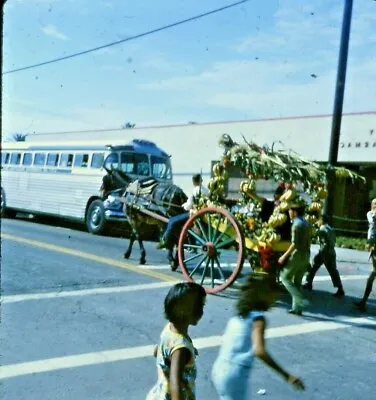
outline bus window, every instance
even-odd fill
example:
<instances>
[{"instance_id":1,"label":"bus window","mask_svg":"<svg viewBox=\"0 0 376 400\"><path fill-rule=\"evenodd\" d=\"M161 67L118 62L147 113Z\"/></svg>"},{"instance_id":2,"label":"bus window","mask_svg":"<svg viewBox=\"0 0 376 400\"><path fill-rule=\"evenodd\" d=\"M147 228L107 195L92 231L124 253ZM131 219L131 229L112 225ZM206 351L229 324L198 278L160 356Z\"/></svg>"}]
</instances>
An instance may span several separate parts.
<instances>
[{"instance_id":1,"label":"bus window","mask_svg":"<svg viewBox=\"0 0 376 400\"><path fill-rule=\"evenodd\" d=\"M134 163L133 154L124 152L122 152L121 155L120 165L120 169L124 172L129 174L133 174L135 173L134 168Z\"/></svg>"},{"instance_id":2,"label":"bus window","mask_svg":"<svg viewBox=\"0 0 376 400\"><path fill-rule=\"evenodd\" d=\"M119 155L116 153L112 153L108 155L104 163L104 165L105 169L109 170L118 168L119 162Z\"/></svg>"},{"instance_id":3,"label":"bus window","mask_svg":"<svg viewBox=\"0 0 376 400\"><path fill-rule=\"evenodd\" d=\"M149 163L147 155L143 154L134 154L134 158L135 164L136 174L139 175L147 176L150 175Z\"/></svg>"},{"instance_id":4,"label":"bus window","mask_svg":"<svg viewBox=\"0 0 376 400\"><path fill-rule=\"evenodd\" d=\"M2 153L1 156L1 164L4 165L8 164L9 162L10 154L8 153Z\"/></svg>"},{"instance_id":5,"label":"bus window","mask_svg":"<svg viewBox=\"0 0 376 400\"><path fill-rule=\"evenodd\" d=\"M58 153L49 153L47 157L47 166L57 166L58 164L58 160L59 156Z\"/></svg>"},{"instance_id":6,"label":"bus window","mask_svg":"<svg viewBox=\"0 0 376 400\"><path fill-rule=\"evenodd\" d=\"M21 160L21 153L12 153L11 156L10 160L10 164L15 165L16 165L20 164Z\"/></svg>"},{"instance_id":7,"label":"bus window","mask_svg":"<svg viewBox=\"0 0 376 400\"><path fill-rule=\"evenodd\" d=\"M44 166L46 157L46 154L44 153L36 153L34 159L34 165L43 166Z\"/></svg>"},{"instance_id":8,"label":"bus window","mask_svg":"<svg viewBox=\"0 0 376 400\"><path fill-rule=\"evenodd\" d=\"M73 162L73 154L63 153L62 153L60 158L60 162L59 166L62 167L71 167Z\"/></svg>"},{"instance_id":9,"label":"bus window","mask_svg":"<svg viewBox=\"0 0 376 400\"><path fill-rule=\"evenodd\" d=\"M152 175L158 179L171 179L171 172L170 163L169 159L164 158L156 156L151 156L152 171Z\"/></svg>"},{"instance_id":10,"label":"bus window","mask_svg":"<svg viewBox=\"0 0 376 400\"><path fill-rule=\"evenodd\" d=\"M32 164L32 153L24 153L23 160L22 164L28 166Z\"/></svg>"},{"instance_id":11,"label":"bus window","mask_svg":"<svg viewBox=\"0 0 376 400\"><path fill-rule=\"evenodd\" d=\"M101 168L103 165L104 154L102 153L93 153L91 163L91 168Z\"/></svg>"},{"instance_id":12,"label":"bus window","mask_svg":"<svg viewBox=\"0 0 376 400\"><path fill-rule=\"evenodd\" d=\"M76 154L75 157L74 162L74 166L77 167L87 167L88 165L88 158L89 158L88 154Z\"/></svg>"}]
</instances>

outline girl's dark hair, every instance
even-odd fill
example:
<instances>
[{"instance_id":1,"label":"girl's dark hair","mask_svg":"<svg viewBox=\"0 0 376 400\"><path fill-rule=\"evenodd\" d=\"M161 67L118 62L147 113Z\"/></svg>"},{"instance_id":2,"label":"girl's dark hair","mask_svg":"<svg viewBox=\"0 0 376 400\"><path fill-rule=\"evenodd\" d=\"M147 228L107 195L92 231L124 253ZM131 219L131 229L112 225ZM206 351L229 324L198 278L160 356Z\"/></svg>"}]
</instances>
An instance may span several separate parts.
<instances>
[{"instance_id":1,"label":"girl's dark hair","mask_svg":"<svg viewBox=\"0 0 376 400\"><path fill-rule=\"evenodd\" d=\"M275 278L273 275L265 273L257 274L253 273L248 276L246 281L241 287L240 291L240 295L236 305L237 314L242 317L246 317L250 311L266 311L269 305L265 302L264 297L265 292L277 291L277 286Z\"/></svg>"},{"instance_id":2,"label":"girl's dark hair","mask_svg":"<svg viewBox=\"0 0 376 400\"><path fill-rule=\"evenodd\" d=\"M198 303L197 306L202 310L206 296L206 292L202 286L196 283L192 282L183 282L174 285L169 291L165 299L164 304L164 311L166 319L173 323L179 321L182 315L179 311L180 306L184 303L184 301L188 295L196 294Z\"/></svg>"}]
</instances>

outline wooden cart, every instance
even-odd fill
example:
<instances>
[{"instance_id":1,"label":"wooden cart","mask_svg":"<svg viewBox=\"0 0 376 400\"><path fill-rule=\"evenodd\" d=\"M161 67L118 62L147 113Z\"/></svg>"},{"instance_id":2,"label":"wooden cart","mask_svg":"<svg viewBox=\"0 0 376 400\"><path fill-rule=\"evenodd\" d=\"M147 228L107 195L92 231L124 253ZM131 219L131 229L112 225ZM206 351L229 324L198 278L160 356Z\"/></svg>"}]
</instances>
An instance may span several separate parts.
<instances>
[{"instance_id":1,"label":"wooden cart","mask_svg":"<svg viewBox=\"0 0 376 400\"><path fill-rule=\"evenodd\" d=\"M260 243L256 243L244 235L243 229L231 212L219 207L208 207L200 210L189 218L182 230L178 246L178 257L181 270L185 278L189 281L194 281L205 287L206 293L216 293L230 286L237 278L242 270L246 255L250 251L258 252L260 248ZM290 246L290 242L280 241L271 248L277 253L283 252Z\"/></svg>"}]
</instances>

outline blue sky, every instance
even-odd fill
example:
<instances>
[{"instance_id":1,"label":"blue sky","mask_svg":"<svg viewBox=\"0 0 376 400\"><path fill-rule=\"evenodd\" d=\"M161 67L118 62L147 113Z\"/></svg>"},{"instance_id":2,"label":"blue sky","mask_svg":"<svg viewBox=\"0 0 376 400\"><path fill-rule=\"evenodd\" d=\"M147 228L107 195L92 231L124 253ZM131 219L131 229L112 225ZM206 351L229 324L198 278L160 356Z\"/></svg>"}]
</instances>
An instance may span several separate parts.
<instances>
[{"instance_id":1,"label":"blue sky","mask_svg":"<svg viewBox=\"0 0 376 400\"><path fill-rule=\"evenodd\" d=\"M268 0L254 0L235 8L149 36L65 61L3 76L3 136L18 132L46 132L120 127L126 121L133 121L137 126L247 119L332 113L343 3L339 0ZM3 71L51 59L121 39L231 3L231 0L158 0L7 0L4 11ZM355 0L354 5L345 105L345 112L376 111L376 2L371 0Z\"/></svg>"}]
</instances>

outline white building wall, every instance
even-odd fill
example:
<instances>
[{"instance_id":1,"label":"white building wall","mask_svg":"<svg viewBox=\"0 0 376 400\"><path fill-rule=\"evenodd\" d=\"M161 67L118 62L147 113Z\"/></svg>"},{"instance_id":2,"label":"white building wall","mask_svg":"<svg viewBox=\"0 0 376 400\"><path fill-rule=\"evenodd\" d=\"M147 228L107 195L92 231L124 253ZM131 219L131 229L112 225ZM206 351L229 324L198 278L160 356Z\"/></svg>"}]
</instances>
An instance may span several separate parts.
<instances>
[{"instance_id":1,"label":"white building wall","mask_svg":"<svg viewBox=\"0 0 376 400\"><path fill-rule=\"evenodd\" d=\"M107 140L108 144L119 141L127 143L135 138L153 141L160 147L172 156L172 163L174 174L174 182L187 191L191 190L191 175L202 171L205 182L209 178L211 161L220 158L223 150L219 147L218 142L223 133L228 133L236 142L243 143L242 135L249 141L253 141L260 145L266 145L271 146L274 141L279 148L291 149L309 159L317 161L327 161L329 153L332 115L263 120L241 121L141 128L54 134L44 135L36 135L28 138L28 141L42 139L47 141L54 140L76 140L88 141ZM376 112L343 115L338 158L339 162L360 163L376 163Z\"/></svg>"}]
</instances>

